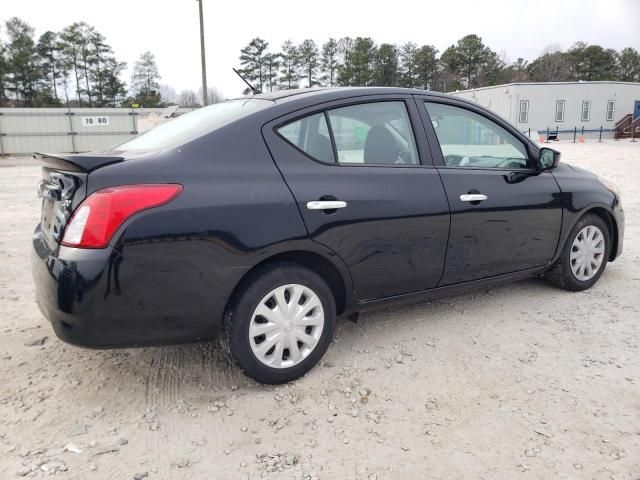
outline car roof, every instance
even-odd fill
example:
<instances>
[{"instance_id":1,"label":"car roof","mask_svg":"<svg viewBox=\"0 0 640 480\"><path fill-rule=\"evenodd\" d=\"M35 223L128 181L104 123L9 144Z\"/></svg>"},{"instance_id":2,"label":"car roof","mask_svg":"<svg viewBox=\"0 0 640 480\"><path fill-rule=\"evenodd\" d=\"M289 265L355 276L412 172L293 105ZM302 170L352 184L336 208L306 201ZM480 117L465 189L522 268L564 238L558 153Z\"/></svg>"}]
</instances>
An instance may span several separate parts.
<instances>
[{"instance_id":1,"label":"car roof","mask_svg":"<svg viewBox=\"0 0 640 480\"><path fill-rule=\"evenodd\" d=\"M280 102L292 100L305 99L312 97L322 102L323 97L331 97L331 99L336 99L342 96L345 98L355 96L385 94L413 94L441 96L445 96L445 94L431 91L412 88L388 87L314 87L312 88L301 88L275 91L262 93L247 97L239 97L242 98L252 98L268 100L276 102Z\"/></svg>"}]
</instances>

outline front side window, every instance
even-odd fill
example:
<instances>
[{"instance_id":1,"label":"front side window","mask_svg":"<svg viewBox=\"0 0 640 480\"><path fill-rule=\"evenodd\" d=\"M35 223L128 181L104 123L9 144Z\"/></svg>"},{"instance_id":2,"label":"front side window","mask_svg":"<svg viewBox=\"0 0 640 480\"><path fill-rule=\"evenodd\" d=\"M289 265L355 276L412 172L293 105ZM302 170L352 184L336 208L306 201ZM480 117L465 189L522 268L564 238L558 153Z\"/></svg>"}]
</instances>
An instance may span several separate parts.
<instances>
[{"instance_id":1,"label":"front side window","mask_svg":"<svg viewBox=\"0 0 640 480\"><path fill-rule=\"evenodd\" d=\"M324 113L318 113L295 121L279 128L278 133L295 146L313 158L320 161L332 163L335 162L333 150L327 125L326 119Z\"/></svg>"},{"instance_id":2,"label":"front side window","mask_svg":"<svg viewBox=\"0 0 640 480\"><path fill-rule=\"evenodd\" d=\"M581 121L589 121L590 119L590 107L591 103L589 100L585 100L582 102L582 106Z\"/></svg>"},{"instance_id":3,"label":"front side window","mask_svg":"<svg viewBox=\"0 0 640 480\"><path fill-rule=\"evenodd\" d=\"M403 101L386 101L346 106L314 114L287 124L277 129L278 134L290 143L316 160L331 163L335 162L334 147L337 154L337 161L342 164L403 165L414 165L419 163L416 145L407 111Z\"/></svg>"},{"instance_id":4,"label":"front side window","mask_svg":"<svg viewBox=\"0 0 640 480\"><path fill-rule=\"evenodd\" d=\"M557 100L556 102L556 106L555 121L558 122L563 122L564 120L565 104L565 100Z\"/></svg>"},{"instance_id":5,"label":"front side window","mask_svg":"<svg viewBox=\"0 0 640 480\"><path fill-rule=\"evenodd\" d=\"M528 100L522 100L520 101L519 122L522 123L526 123L528 122L529 102Z\"/></svg>"},{"instance_id":6,"label":"front side window","mask_svg":"<svg viewBox=\"0 0 640 480\"><path fill-rule=\"evenodd\" d=\"M375 164L392 165L419 164L415 141L405 104L400 101L389 101L362 104L333 109L328 111L328 115L336 146L339 162L343 164Z\"/></svg>"},{"instance_id":7,"label":"front side window","mask_svg":"<svg viewBox=\"0 0 640 480\"><path fill-rule=\"evenodd\" d=\"M607 102L606 119L606 121L612 121L614 120L615 106L615 101L611 100Z\"/></svg>"},{"instance_id":8,"label":"front side window","mask_svg":"<svg viewBox=\"0 0 640 480\"><path fill-rule=\"evenodd\" d=\"M531 167L525 145L512 134L496 123L474 112L458 107L436 103L424 102L435 130L446 166L451 167L490 168L519 169Z\"/></svg>"}]
</instances>

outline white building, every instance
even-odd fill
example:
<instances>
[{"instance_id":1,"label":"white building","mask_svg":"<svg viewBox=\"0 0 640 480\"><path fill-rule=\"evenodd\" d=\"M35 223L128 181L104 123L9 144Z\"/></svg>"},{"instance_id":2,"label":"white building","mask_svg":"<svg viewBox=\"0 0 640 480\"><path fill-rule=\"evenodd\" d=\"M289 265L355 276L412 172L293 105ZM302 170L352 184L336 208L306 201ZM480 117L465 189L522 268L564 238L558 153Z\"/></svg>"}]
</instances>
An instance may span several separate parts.
<instances>
[{"instance_id":1,"label":"white building","mask_svg":"<svg viewBox=\"0 0 640 480\"><path fill-rule=\"evenodd\" d=\"M599 131L601 127L606 131L614 130L615 123L629 113L640 118L640 83L609 81L580 82L520 83L516 83L452 92L451 95L457 96L476 102L506 119L523 132L531 131L531 135L557 129L561 132L573 132L575 127L581 133L583 126L585 132Z\"/></svg>"}]
</instances>

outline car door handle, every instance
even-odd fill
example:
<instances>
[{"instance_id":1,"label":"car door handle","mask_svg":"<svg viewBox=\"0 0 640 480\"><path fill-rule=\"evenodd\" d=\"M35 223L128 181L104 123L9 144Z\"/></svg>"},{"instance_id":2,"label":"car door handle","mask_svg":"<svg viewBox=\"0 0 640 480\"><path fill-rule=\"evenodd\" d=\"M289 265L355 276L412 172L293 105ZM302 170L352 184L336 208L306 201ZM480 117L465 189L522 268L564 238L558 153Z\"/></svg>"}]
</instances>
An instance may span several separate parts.
<instances>
[{"instance_id":1,"label":"car door handle","mask_svg":"<svg viewBox=\"0 0 640 480\"><path fill-rule=\"evenodd\" d=\"M333 200L321 200L317 201L309 201L306 205L308 210L330 210L343 208L347 206L347 202L343 201Z\"/></svg>"},{"instance_id":2,"label":"car door handle","mask_svg":"<svg viewBox=\"0 0 640 480\"><path fill-rule=\"evenodd\" d=\"M464 202L477 202L487 200L487 196L483 194L464 194L460 195L460 200Z\"/></svg>"}]
</instances>

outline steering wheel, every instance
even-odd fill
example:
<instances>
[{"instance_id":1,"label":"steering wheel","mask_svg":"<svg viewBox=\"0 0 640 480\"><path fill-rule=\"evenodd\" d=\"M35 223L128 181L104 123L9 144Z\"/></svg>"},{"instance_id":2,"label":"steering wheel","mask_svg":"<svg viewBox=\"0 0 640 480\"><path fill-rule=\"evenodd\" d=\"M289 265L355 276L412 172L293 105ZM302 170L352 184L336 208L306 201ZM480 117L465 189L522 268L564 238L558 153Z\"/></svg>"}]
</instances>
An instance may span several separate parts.
<instances>
[{"instance_id":1,"label":"steering wheel","mask_svg":"<svg viewBox=\"0 0 640 480\"><path fill-rule=\"evenodd\" d=\"M497 168L508 168L506 169L515 168L523 168L521 164L517 161L511 159L507 159L503 161L496 165Z\"/></svg>"},{"instance_id":2,"label":"steering wheel","mask_svg":"<svg viewBox=\"0 0 640 480\"><path fill-rule=\"evenodd\" d=\"M393 163L401 165L406 164L410 164L412 163L411 158L411 153L409 149L404 149L398 152L396 161Z\"/></svg>"}]
</instances>

